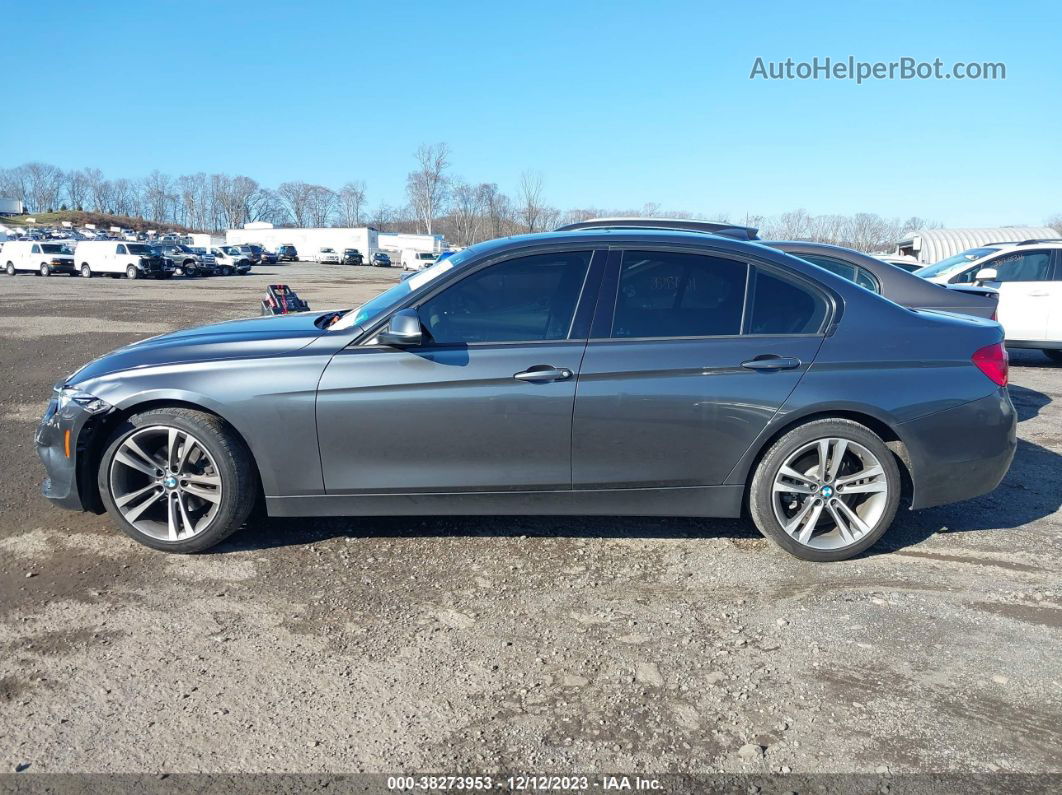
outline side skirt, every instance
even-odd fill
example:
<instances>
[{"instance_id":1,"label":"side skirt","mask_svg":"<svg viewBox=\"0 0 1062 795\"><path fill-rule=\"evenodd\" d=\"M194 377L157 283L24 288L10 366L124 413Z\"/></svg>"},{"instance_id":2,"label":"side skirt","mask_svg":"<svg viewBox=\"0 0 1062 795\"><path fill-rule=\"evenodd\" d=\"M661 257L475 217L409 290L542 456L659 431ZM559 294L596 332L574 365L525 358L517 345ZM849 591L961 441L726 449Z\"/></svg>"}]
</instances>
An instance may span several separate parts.
<instances>
[{"instance_id":1,"label":"side skirt","mask_svg":"<svg viewBox=\"0 0 1062 795\"><path fill-rule=\"evenodd\" d=\"M473 515L587 515L676 516L734 518L741 516L744 485L635 489L515 492L412 493L406 494L328 495L277 497L266 497L268 515L276 517L329 516Z\"/></svg>"}]
</instances>

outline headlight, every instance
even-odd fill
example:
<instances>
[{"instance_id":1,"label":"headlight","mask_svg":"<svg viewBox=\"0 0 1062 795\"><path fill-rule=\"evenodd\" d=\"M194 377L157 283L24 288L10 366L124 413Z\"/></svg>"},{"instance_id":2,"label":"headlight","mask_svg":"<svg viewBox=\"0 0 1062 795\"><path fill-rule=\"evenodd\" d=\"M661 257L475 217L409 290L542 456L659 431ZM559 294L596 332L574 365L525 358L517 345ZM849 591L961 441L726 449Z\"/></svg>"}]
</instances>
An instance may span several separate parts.
<instances>
[{"instance_id":1,"label":"headlight","mask_svg":"<svg viewBox=\"0 0 1062 795\"><path fill-rule=\"evenodd\" d=\"M54 389L59 411L63 411L72 401L87 412L93 414L100 413L110 409L110 404L98 398L73 387L63 387Z\"/></svg>"}]
</instances>

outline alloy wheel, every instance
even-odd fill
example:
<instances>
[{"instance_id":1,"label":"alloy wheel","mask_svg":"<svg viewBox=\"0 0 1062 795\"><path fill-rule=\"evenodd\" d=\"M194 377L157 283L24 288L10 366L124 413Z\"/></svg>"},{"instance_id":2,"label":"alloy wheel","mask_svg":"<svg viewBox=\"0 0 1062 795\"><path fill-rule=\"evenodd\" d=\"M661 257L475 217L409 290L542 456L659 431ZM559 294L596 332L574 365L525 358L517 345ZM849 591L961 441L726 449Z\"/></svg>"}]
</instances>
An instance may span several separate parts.
<instances>
[{"instance_id":1,"label":"alloy wheel","mask_svg":"<svg viewBox=\"0 0 1062 795\"><path fill-rule=\"evenodd\" d=\"M785 532L803 546L823 550L835 550L856 544L876 527L886 510L890 488L885 470L878 458L861 444L845 438L823 438L804 444L786 458L774 477L772 499L775 517Z\"/></svg>"},{"instance_id":2,"label":"alloy wheel","mask_svg":"<svg viewBox=\"0 0 1062 795\"><path fill-rule=\"evenodd\" d=\"M117 448L111 462L109 474L110 489L115 505L126 520L139 532L162 541L184 541L203 532L210 524L219 510L223 493L222 479L214 458L199 439L186 431L173 427L157 425L139 429L127 437Z\"/></svg>"}]
</instances>

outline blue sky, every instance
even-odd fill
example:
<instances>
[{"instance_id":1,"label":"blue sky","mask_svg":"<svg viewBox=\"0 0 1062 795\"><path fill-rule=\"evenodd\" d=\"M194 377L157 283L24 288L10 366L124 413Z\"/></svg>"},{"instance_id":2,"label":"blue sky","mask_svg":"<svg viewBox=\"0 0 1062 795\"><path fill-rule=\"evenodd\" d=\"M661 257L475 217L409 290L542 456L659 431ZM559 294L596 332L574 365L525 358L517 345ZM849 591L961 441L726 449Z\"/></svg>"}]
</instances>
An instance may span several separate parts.
<instances>
[{"instance_id":1,"label":"blue sky","mask_svg":"<svg viewBox=\"0 0 1062 795\"><path fill-rule=\"evenodd\" d=\"M110 176L140 177L154 168L173 174L198 171L248 174L269 187L294 178L338 187L351 178L366 181L370 203L402 204L413 152L421 142L447 141L455 175L513 190L523 170L541 171L548 200L558 207L633 208L647 202L709 215L773 214L802 206L812 213L871 211L890 216L926 215L953 226L1037 223L1062 211L1062 4L1055 2L872 3L544 2L185 2L29 3L6 15L1 58L7 92L0 113L0 166L41 159L64 167L99 166ZM750 81L753 61L851 56L861 60L1004 61L1008 72L1004 81Z\"/></svg>"}]
</instances>

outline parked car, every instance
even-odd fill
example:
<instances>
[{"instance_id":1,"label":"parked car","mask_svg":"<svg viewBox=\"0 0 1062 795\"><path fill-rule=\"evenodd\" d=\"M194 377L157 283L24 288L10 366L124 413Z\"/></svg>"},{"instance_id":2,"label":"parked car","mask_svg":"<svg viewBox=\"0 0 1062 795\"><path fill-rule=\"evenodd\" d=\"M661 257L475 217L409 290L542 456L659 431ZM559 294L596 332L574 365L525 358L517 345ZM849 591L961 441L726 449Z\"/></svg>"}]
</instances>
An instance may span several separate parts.
<instances>
[{"instance_id":1,"label":"parked car","mask_svg":"<svg viewBox=\"0 0 1062 795\"><path fill-rule=\"evenodd\" d=\"M263 248L260 253L259 264L266 264L270 265L277 264L278 260L277 254L268 250Z\"/></svg>"},{"instance_id":2,"label":"parked car","mask_svg":"<svg viewBox=\"0 0 1062 795\"><path fill-rule=\"evenodd\" d=\"M798 241L763 242L763 244L792 254L832 272L902 305L914 308L956 312L993 319L997 312L998 295L995 290L971 286L953 289L930 283L902 269L869 255L851 249L827 244Z\"/></svg>"},{"instance_id":3,"label":"parked car","mask_svg":"<svg viewBox=\"0 0 1062 795\"><path fill-rule=\"evenodd\" d=\"M371 265L375 267L391 267L392 265L391 259L387 253L382 251L378 251L373 253L371 260Z\"/></svg>"},{"instance_id":4,"label":"parked car","mask_svg":"<svg viewBox=\"0 0 1062 795\"><path fill-rule=\"evenodd\" d=\"M406 270L415 271L420 271L430 267L436 263L436 255L432 252L427 252L417 251L410 249L402 250L401 263Z\"/></svg>"},{"instance_id":5,"label":"parked car","mask_svg":"<svg viewBox=\"0 0 1062 795\"><path fill-rule=\"evenodd\" d=\"M362 266L364 263L364 257L358 249L352 248L347 248L343 250L342 260L342 264Z\"/></svg>"},{"instance_id":6,"label":"parked car","mask_svg":"<svg viewBox=\"0 0 1062 795\"><path fill-rule=\"evenodd\" d=\"M232 246L223 246L210 250L215 259L218 270L221 275L228 276L235 274L244 275L250 272L253 263L239 248Z\"/></svg>"},{"instance_id":7,"label":"parked car","mask_svg":"<svg viewBox=\"0 0 1062 795\"><path fill-rule=\"evenodd\" d=\"M161 244L156 247L161 255L170 261L176 268L180 268L183 275L191 277L216 275L218 271L217 261L213 255L204 253L198 253L190 247L182 245L170 244Z\"/></svg>"},{"instance_id":8,"label":"parked car","mask_svg":"<svg viewBox=\"0 0 1062 795\"><path fill-rule=\"evenodd\" d=\"M273 316L210 325L150 338L98 358L58 383L35 438L48 473L43 493L61 507L109 512L120 529L151 548L195 553L216 544L243 524L261 492L269 516L444 514L599 514L739 517L746 510L763 534L797 557L820 561L848 558L871 547L890 526L902 496L917 510L991 492L1005 475L1015 451L1016 418L1007 390L1007 361L1000 324L985 319L905 308L820 267L765 246L702 232L605 228L514 237L480 243L399 283L357 309Z\"/></svg>"},{"instance_id":9,"label":"parked car","mask_svg":"<svg viewBox=\"0 0 1062 795\"><path fill-rule=\"evenodd\" d=\"M151 248L148 244L117 241L92 241L79 241L74 250L75 263L82 277L89 278L96 275L125 276L130 279L145 278L168 279L174 274L175 267Z\"/></svg>"},{"instance_id":10,"label":"parked car","mask_svg":"<svg viewBox=\"0 0 1062 795\"><path fill-rule=\"evenodd\" d=\"M12 276L21 271L33 272L43 276L49 276L55 273L76 274L72 249L67 244L40 242L29 240L4 241L0 250L0 257L4 263L4 269L7 275Z\"/></svg>"},{"instance_id":11,"label":"parked car","mask_svg":"<svg viewBox=\"0 0 1062 795\"><path fill-rule=\"evenodd\" d=\"M278 262L297 262L299 258L295 245L285 244L278 247L277 252L277 256Z\"/></svg>"},{"instance_id":12,"label":"parked car","mask_svg":"<svg viewBox=\"0 0 1062 795\"><path fill-rule=\"evenodd\" d=\"M314 257L314 261L321 263L331 263L340 264L340 257L333 247L322 247Z\"/></svg>"},{"instance_id":13,"label":"parked car","mask_svg":"<svg viewBox=\"0 0 1062 795\"><path fill-rule=\"evenodd\" d=\"M997 290L999 294L998 321L1004 326L1007 347L1038 349L1055 362L1062 363L1062 240L1029 240L1013 243L999 243L970 250L917 271L915 275L950 286L974 284Z\"/></svg>"},{"instance_id":14,"label":"parked car","mask_svg":"<svg viewBox=\"0 0 1062 795\"><path fill-rule=\"evenodd\" d=\"M260 260L262 251L263 251L262 247L251 244L239 244L239 245L230 246L236 249L247 259L253 264L257 264Z\"/></svg>"},{"instance_id":15,"label":"parked car","mask_svg":"<svg viewBox=\"0 0 1062 795\"><path fill-rule=\"evenodd\" d=\"M924 263L918 261L916 258L906 255L880 254L882 255L874 255L876 258L900 268L908 272L913 272L924 266Z\"/></svg>"}]
</instances>

